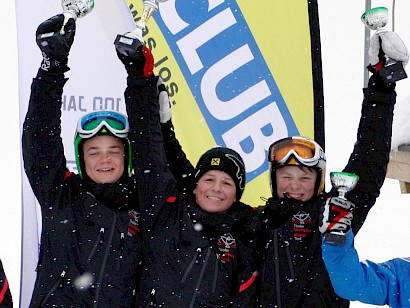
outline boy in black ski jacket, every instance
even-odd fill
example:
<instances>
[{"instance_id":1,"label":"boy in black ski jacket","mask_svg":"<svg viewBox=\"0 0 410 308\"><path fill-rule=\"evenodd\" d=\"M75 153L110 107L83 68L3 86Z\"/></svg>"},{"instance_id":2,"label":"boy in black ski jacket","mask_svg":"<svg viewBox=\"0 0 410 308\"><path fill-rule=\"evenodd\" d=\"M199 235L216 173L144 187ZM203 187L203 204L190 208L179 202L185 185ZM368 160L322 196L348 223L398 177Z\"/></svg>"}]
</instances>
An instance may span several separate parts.
<instances>
[{"instance_id":1,"label":"boy in black ski jacket","mask_svg":"<svg viewBox=\"0 0 410 308\"><path fill-rule=\"evenodd\" d=\"M322 259L321 236L319 231L321 206L330 198L339 195L334 187L329 193L323 193L326 161L323 149L315 141L302 137L288 137L280 140L272 144L269 149L270 177L272 196L265 205L259 209L261 221L264 227L267 245L265 256L260 272L260 287L259 306L264 307L349 307L349 301L340 297L335 293ZM386 174L391 143L393 112L396 101L395 82L384 82L378 71L385 62L384 54L380 46L374 52L380 56L379 62L368 67L374 73L370 78L367 88L363 89L364 96L360 121L357 133L357 140L349 160L343 171L359 175L359 181L354 190L347 193L345 197L354 204L352 226L353 233L357 234L380 193Z\"/></svg>"},{"instance_id":2,"label":"boy in black ski jacket","mask_svg":"<svg viewBox=\"0 0 410 308\"><path fill-rule=\"evenodd\" d=\"M326 165L325 153L318 143L308 138L296 136L282 139L272 144L269 150L270 176L272 196L265 205L258 208L260 220L264 230L257 239L260 244L254 251L257 257L261 252L264 256L258 276L258 299L254 306L263 307L349 307L349 301L338 296L334 291L322 259L321 250L321 236L319 230L320 208L329 197L337 195L336 189L332 189L329 193L323 192L325 179ZM370 78L368 87L363 89L364 97L361 118L357 134L357 141L344 171L355 173L361 178L356 188L346 196L356 205L352 225L354 233L358 232L380 192L386 173L390 150L394 105L396 101L395 83L384 84L380 75L370 68L375 74ZM183 162L187 159L175 137L171 122L161 124L167 157L174 175L179 176L182 182L193 169ZM296 181L300 183L289 184Z\"/></svg>"},{"instance_id":3,"label":"boy in black ski jacket","mask_svg":"<svg viewBox=\"0 0 410 308\"><path fill-rule=\"evenodd\" d=\"M130 123L132 146L136 162L139 188L139 196L149 196L150 200L143 203L144 207L142 211L143 246L142 275L138 306L200 307L216 307L249 306L254 302L256 267L253 248L256 235L260 229L258 218L253 209L239 201L245 186L245 167L239 154L228 148L214 148L203 154L193 173L184 180L173 175L167 165L160 124L157 83L158 78L152 72L154 60L150 52L144 44L138 49L137 58L118 54L128 73L128 86L125 94L126 108Z\"/></svg>"},{"instance_id":4,"label":"boy in black ski jacket","mask_svg":"<svg viewBox=\"0 0 410 308\"><path fill-rule=\"evenodd\" d=\"M140 259L141 247L139 200L137 196L136 178L132 173L132 158L130 153L129 128L127 118L119 113L104 111L94 112L86 115L78 122L75 141L78 175L67 171L61 136L61 108L63 88L66 81L63 74L68 70L67 63L68 53L73 42L75 30L75 20L70 18L64 28L64 35L50 44L38 41L44 58L37 75L33 80L29 105L23 127L22 145L25 171L42 210L42 230L37 275L30 306L35 307L62 306L79 307L130 307L133 303L136 286L139 276L137 271ZM59 34L65 17L61 14L46 20L37 29L37 38L49 33Z\"/></svg>"}]
</instances>

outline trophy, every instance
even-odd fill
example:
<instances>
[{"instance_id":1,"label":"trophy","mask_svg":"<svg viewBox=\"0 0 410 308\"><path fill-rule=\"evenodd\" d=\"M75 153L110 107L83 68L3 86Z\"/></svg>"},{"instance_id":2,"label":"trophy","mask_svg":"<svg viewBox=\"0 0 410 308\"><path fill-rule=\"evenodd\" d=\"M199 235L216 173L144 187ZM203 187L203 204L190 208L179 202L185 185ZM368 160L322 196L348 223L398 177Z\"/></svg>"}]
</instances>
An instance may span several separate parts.
<instances>
[{"instance_id":1,"label":"trophy","mask_svg":"<svg viewBox=\"0 0 410 308\"><path fill-rule=\"evenodd\" d=\"M63 12L65 19L74 18L75 21L77 17L83 17L92 11L92 10L94 6L94 0L62 0L62 4Z\"/></svg>"},{"instance_id":2,"label":"trophy","mask_svg":"<svg viewBox=\"0 0 410 308\"><path fill-rule=\"evenodd\" d=\"M368 29L372 30L376 30L376 31L384 27L388 22L388 9L385 7L378 7L367 10L363 15L362 13L361 20L365 25Z\"/></svg>"},{"instance_id":3,"label":"trophy","mask_svg":"<svg viewBox=\"0 0 410 308\"><path fill-rule=\"evenodd\" d=\"M168 0L145 0L143 6L143 12L140 20L137 24L134 30L123 35L117 35L114 43L116 48L119 53L125 56L136 57L137 48L141 45L145 44L143 37L143 31L145 30L147 21L149 20L153 13L155 13L158 9L157 2L165 2Z\"/></svg>"},{"instance_id":4,"label":"trophy","mask_svg":"<svg viewBox=\"0 0 410 308\"><path fill-rule=\"evenodd\" d=\"M369 30L374 30L376 31L374 35L378 35L381 44L381 37L383 36L382 32L386 32L389 30L383 29L388 22L388 9L385 7L377 7L368 10L361 15L361 20ZM378 71L383 80L386 85L392 82L407 78L407 75L404 69L403 62L387 57L386 62L384 66Z\"/></svg>"},{"instance_id":5,"label":"trophy","mask_svg":"<svg viewBox=\"0 0 410 308\"><path fill-rule=\"evenodd\" d=\"M347 210L350 210L350 208L346 208L347 203L343 202L347 200L345 194L350 191L354 189L359 179L359 176L355 174L346 172L330 172L330 178L332 186L336 188L339 194L339 199L343 200L335 200L335 202L338 202L338 206ZM342 245L345 243L346 237L345 239L346 233L342 230L340 231L331 231L324 234L324 240L328 243Z\"/></svg>"},{"instance_id":6,"label":"trophy","mask_svg":"<svg viewBox=\"0 0 410 308\"><path fill-rule=\"evenodd\" d=\"M94 0L62 0L61 4L63 9L64 21L62 27L59 31L55 32L40 34L37 38L37 43L43 50L48 48L52 49L56 46L64 46L65 42L63 37L64 33L64 28L69 19L72 18L75 20L86 15L91 12L94 7ZM62 51L61 56L66 56L65 51Z\"/></svg>"}]
</instances>

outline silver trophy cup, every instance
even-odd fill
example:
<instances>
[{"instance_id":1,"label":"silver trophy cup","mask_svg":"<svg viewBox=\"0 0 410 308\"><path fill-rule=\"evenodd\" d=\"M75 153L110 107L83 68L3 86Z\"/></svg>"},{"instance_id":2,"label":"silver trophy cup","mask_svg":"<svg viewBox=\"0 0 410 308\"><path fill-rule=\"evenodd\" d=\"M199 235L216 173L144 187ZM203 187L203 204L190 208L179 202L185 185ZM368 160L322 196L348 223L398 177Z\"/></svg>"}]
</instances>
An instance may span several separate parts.
<instances>
[{"instance_id":1,"label":"silver trophy cup","mask_svg":"<svg viewBox=\"0 0 410 308\"><path fill-rule=\"evenodd\" d=\"M47 33L42 34L37 37L37 44L44 49L49 48L54 50L54 46L64 46L64 28L67 22L71 18L76 19L84 16L91 12L94 7L94 0L62 0L61 4L63 9L64 21L62 27L59 31L55 32ZM67 56L63 50L60 56ZM53 52L56 53L56 51Z\"/></svg>"},{"instance_id":2,"label":"silver trophy cup","mask_svg":"<svg viewBox=\"0 0 410 308\"><path fill-rule=\"evenodd\" d=\"M384 29L388 22L389 16L387 7L376 7L366 11L366 12L362 14L361 19L365 26L370 30L375 30L374 35L379 35L379 39L381 44L381 37L383 32L387 32L389 30ZM386 62L383 67L378 71L383 80L386 85L390 83L398 81L407 78L407 75L402 62L391 58L387 57Z\"/></svg>"},{"instance_id":3,"label":"silver trophy cup","mask_svg":"<svg viewBox=\"0 0 410 308\"><path fill-rule=\"evenodd\" d=\"M330 172L330 178L332 186L336 188L339 194L339 196L341 203L338 205L343 208L345 203L342 201L347 200L345 196L347 192L348 192L354 189L359 179L359 176L355 174L346 172ZM339 245L343 245L346 240L346 233L343 231L332 231L324 234L324 238L325 242L334 244Z\"/></svg>"}]
</instances>

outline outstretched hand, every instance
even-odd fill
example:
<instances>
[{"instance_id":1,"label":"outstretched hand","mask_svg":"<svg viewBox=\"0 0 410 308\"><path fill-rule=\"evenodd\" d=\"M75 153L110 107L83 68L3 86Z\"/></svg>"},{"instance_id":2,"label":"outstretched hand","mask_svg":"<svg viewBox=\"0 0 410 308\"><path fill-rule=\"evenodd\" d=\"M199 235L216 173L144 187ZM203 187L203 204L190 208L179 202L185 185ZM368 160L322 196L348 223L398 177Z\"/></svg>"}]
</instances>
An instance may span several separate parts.
<instances>
[{"instance_id":1,"label":"outstretched hand","mask_svg":"<svg viewBox=\"0 0 410 308\"><path fill-rule=\"evenodd\" d=\"M377 65L380 61L384 63L386 61L386 57L395 61L399 61L403 63L403 66L407 65L409 58L409 54L407 49L405 45L399 36L394 32L386 30L379 30L370 38L369 51L369 55L370 65L373 66Z\"/></svg>"},{"instance_id":2,"label":"outstretched hand","mask_svg":"<svg viewBox=\"0 0 410 308\"><path fill-rule=\"evenodd\" d=\"M154 62L154 58L150 50L146 46L145 44L142 44L137 47L137 53L129 53L125 54L116 48L117 55L118 57L124 65L126 69L129 76L134 77L149 77L153 75Z\"/></svg>"},{"instance_id":3,"label":"outstretched hand","mask_svg":"<svg viewBox=\"0 0 410 308\"><path fill-rule=\"evenodd\" d=\"M333 197L327 199L324 205L321 207L320 214L319 230L322 234L335 233L344 236L350 231L353 218L353 214L352 212L355 207L353 203L343 198L339 197Z\"/></svg>"},{"instance_id":4,"label":"outstretched hand","mask_svg":"<svg viewBox=\"0 0 410 308\"><path fill-rule=\"evenodd\" d=\"M52 73L58 73L67 71L68 69L67 65L69 53L74 40L76 25L74 18L69 18L65 24L64 23L65 18L63 14L59 14L48 19L39 25L36 32L36 39L43 56L43 61L41 65L42 70Z\"/></svg>"}]
</instances>

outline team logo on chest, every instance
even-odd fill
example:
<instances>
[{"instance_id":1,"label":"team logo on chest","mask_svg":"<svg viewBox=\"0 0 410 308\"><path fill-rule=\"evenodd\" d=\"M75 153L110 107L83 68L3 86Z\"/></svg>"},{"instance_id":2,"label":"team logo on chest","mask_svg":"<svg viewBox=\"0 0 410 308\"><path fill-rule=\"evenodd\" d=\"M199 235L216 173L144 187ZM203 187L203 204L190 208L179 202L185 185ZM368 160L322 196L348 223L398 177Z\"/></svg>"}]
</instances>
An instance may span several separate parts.
<instances>
[{"instance_id":1,"label":"team logo on chest","mask_svg":"<svg viewBox=\"0 0 410 308\"><path fill-rule=\"evenodd\" d=\"M140 213L134 210L129 210L128 213L130 220L128 226L127 234L131 237L141 232L140 223Z\"/></svg>"},{"instance_id":2,"label":"team logo on chest","mask_svg":"<svg viewBox=\"0 0 410 308\"><path fill-rule=\"evenodd\" d=\"M237 251L236 241L234 237L229 233L223 235L218 239L217 244L217 250L218 248L217 256L219 260L223 263L228 262L232 262L236 257L236 249Z\"/></svg>"},{"instance_id":3,"label":"team logo on chest","mask_svg":"<svg viewBox=\"0 0 410 308\"><path fill-rule=\"evenodd\" d=\"M301 211L299 212L293 216L292 220L293 230L293 235L294 239L300 241L307 237L312 231L311 226L312 228L312 219L309 213L303 212L305 211Z\"/></svg>"}]
</instances>

